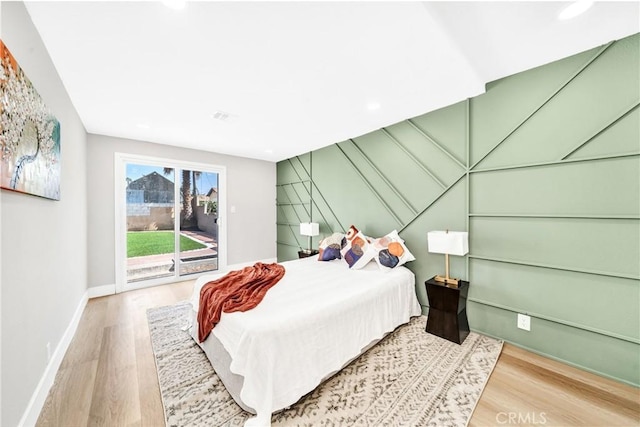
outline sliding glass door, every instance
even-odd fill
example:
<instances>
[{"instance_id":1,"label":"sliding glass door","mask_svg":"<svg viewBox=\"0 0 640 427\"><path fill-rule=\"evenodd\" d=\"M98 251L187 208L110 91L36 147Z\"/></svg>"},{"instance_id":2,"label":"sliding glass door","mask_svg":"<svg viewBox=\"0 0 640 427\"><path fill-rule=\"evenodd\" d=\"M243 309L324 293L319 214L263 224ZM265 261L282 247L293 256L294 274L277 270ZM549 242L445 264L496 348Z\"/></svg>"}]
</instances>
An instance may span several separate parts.
<instances>
[{"instance_id":1,"label":"sliding glass door","mask_svg":"<svg viewBox=\"0 0 640 427\"><path fill-rule=\"evenodd\" d=\"M224 231L221 227L218 213L223 201L224 168L212 166L126 155L116 156L116 196L123 208L117 214L120 218L120 237L117 244L120 259L116 261L116 290L121 291L187 279L203 273L215 272L224 265L223 246Z\"/></svg>"},{"instance_id":2,"label":"sliding glass door","mask_svg":"<svg viewBox=\"0 0 640 427\"><path fill-rule=\"evenodd\" d=\"M175 174L173 169L132 163L126 163L126 277L127 283L174 276L173 265L175 250L175 223L174 219L175 203Z\"/></svg>"},{"instance_id":3,"label":"sliding glass door","mask_svg":"<svg viewBox=\"0 0 640 427\"><path fill-rule=\"evenodd\" d=\"M180 195L180 222L179 226L181 241L179 250L180 258L178 272L179 276L218 270L218 226L217 222L218 218L217 212L218 200L218 173L182 169L180 173L182 177Z\"/></svg>"}]
</instances>

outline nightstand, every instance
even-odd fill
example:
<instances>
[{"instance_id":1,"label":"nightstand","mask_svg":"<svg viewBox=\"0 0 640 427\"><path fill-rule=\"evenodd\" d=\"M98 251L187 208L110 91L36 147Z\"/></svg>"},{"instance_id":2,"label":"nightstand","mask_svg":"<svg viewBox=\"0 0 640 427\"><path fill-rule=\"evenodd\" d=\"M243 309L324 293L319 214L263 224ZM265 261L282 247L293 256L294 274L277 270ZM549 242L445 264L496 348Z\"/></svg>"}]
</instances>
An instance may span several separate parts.
<instances>
[{"instance_id":1,"label":"nightstand","mask_svg":"<svg viewBox=\"0 0 640 427\"><path fill-rule=\"evenodd\" d=\"M300 259L309 257L313 256L318 255L319 251L317 250L312 250L310 251L306 250L302 250L297 252Z\"/></svg>"},{"instance_id":2,"label":"nightstand","mask_svg":"<svg viewBox=\"0 0 640 427\"><path fill-rule=\"evenodd\" d=\"M437 281L432 278L425 282L429 303L429 308L426 328L426 332L433 334L458 344L462 343L469 333L469 327L466 312L466 301L469 285L468 281L460 281L458 287L453 287Z\"/></svg>"}]
</instances>

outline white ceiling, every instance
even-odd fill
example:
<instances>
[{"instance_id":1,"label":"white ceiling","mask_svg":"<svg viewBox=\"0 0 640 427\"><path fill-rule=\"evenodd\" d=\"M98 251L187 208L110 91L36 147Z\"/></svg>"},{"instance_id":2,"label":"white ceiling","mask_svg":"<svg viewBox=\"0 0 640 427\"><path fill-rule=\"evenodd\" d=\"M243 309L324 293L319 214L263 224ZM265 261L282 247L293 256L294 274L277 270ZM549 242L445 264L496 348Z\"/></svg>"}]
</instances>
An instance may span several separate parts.
<instances>
[{"instance_id":1,"label":"white ceiling","mask_svg":"<svg viewBox=\"0 0 640 427\"><path fill-rule=\"evenodd\" d=\"M482 93L487 82L574 54L640 31L640 2L598 2L584 14L569 21L559 21L557 15L569 2L189 2L184 10L173 10L158 2L99 2L27 2L27 7L80 117L89 133L129 138L272 161L278 161L363 134ZM230 115L226 121L213 118L217 111Z\"/></svg>"}]
</instances>

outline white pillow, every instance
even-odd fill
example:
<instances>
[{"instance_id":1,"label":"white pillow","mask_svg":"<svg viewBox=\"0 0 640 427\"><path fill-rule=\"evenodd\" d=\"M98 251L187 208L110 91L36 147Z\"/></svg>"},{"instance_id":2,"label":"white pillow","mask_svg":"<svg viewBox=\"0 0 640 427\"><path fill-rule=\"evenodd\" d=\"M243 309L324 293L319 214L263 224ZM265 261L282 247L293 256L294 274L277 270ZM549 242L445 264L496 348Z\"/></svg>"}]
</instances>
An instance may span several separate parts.
<instances>
[{"instance_id":1,"label":"white pillow","mask_svg":"<svg viewBox=\"0 0 640 427\"><path fill-rule=\"evenodd\" d=\"M344 234L342 233L333 233L333 234L325 238L319 243L319 248L318 261L329 261L341 258L341 251L343 243L345 243Z\"/></svg>"},{"instance_id":2,"label":"white pillow","mask_svg":"<svg viewBox=\"0 0 640 427\"><path fill-rule=\"evenodd\" d=\"M394 230L385 236L372 241L370 245L376 262L381 270L388 270L404 264L415 259L404 243L404 240L399 236L397 231Z\"/></svg>"},{"instance_id":3,"label":"white pillow","mask_svg":"<svg viewBox=\"0 0 640 427\"><path fill-rule=\"evenodd\" d=\"M341 251L342 256L350 267L348 268L359 269L363 267L372 260L376 253L371 250L371 246L367 237L354 226L352 224L345 236L346 244Z\"/></svg>"}]
</instances>

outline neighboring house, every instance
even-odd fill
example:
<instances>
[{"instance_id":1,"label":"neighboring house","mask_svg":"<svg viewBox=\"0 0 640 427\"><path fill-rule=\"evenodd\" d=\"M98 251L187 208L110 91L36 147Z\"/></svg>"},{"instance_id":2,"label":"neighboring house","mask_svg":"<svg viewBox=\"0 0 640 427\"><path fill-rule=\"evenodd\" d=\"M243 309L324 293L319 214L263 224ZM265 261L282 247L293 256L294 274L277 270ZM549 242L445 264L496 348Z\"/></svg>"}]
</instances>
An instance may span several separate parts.
<instances>
[{"instance_id":1,"label":"neighboring house","mask_svg":"<svg viewBox=\"0 0 640 427\"><path fill-rule=\"evenodd\" d=\"M218 196L218 193L217 188L213 188L213 186L206 195L209 199L207 199L213 201L217 200Z\"/></svg>"},{"instance_id":2,"label":"neighboring house","mask_svg":"<svg viewBox=\"0 0 640 427\"><path fill-rule=\"evenodd\" d=\"M157 172L153 172L129 183L127 187L127 203L173 203L174 183Z\"/></svg>"},{"instance_id":3,"label":"neighboring house","mask_svg":"<svg viewBox=\"0 0 640 427\"><path fill-rule=\"evenodd\" d=\"M217 188L212 187L205 195L199 194L196 197L196 202L195 206L204 206L203 210L205 214L212 214L210 213L216 214L215 208L216 210L215 205L210 204L209 202L217 203L218 199L218 195Z\"/></svg>"},{"instance_id":4,"label":"neighboring house","mask_svg":"<svg viewBox=\"0 0 640 427\"><path fill-rule=\"evenodd\" d=\"M218 196L217 191L217 189L212 187L206 194L198 194L196 197L196 206L200 206L206 202L213 201L217 201Z\"/></svg>"}]
</instances>

